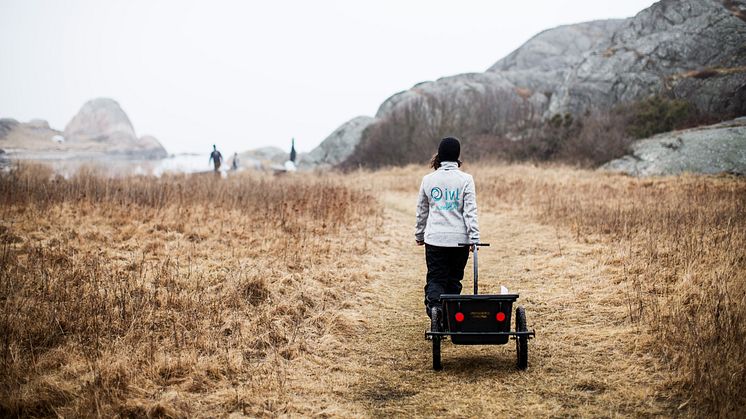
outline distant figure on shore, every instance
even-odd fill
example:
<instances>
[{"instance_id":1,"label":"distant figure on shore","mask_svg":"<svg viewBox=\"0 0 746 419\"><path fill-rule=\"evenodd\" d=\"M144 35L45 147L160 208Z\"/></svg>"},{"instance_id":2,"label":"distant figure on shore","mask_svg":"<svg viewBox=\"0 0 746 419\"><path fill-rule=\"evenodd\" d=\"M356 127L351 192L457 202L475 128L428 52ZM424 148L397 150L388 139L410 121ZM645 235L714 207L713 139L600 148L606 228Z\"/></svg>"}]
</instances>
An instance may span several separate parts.
<instances>
[{"instance_id":1,"label":"distant figure on shore","mask_svg":"<svg viewBox=\"0 0 746 419\"><path fill-rule=\"evenodd\" d=\"M238 169L239 165L239 157L237 152L235 152L233 157L232 160L231 167L234 171Z\"/></svg>"},{"instance_id":2,"label":"distant figure on shore","mask_svg":"<svg viewBox=\"0 0 746 419\"><path fill-rule=\"evenodd\" d=\"M297 167L296 164L296 160L297 154L294 145L294 138L292 138L291 147L289 158L290 159L285 162L284 167L284 168L286 172L291 172L295 171Z\"/></svg>"},{"instance_id":3,"label":"distant figure on shore","mask_svg":"<svg viewBox=\"0 0 746 419\"><path fill-rule=\"evenodd\" d=\"M210 155L210 160L208 161L212 161L214 165L214 170L216 173L220 171L219 170L223 160L222 154L216 149L216 145L213 145L213 150L211 154Z\"/></svg>"},{"instance_id":4,"label":"distant figure on shore","mask_svg":"<svg viewBox=\"0 0 746 419\"><path fill-rule=\"evenodd\" d=\"M297 170L297 167L295 162L297 155L294 145L294 137L292 140L290 154L289 159L285 161L282 165L276 164L270 166L276 175L283 174L289 172L293 172Z\"/></svg>"}]
</instances>

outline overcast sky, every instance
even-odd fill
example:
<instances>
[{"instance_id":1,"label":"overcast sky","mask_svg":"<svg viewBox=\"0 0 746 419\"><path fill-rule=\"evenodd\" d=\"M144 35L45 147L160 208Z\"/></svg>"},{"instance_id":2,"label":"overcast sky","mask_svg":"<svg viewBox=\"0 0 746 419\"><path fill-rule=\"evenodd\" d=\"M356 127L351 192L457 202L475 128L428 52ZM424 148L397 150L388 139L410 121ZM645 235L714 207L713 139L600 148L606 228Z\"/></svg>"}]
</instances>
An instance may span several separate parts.
<instances>
[{"instance_id":1,"label":"overcast sky","mask_svg":"<svg viewBox=\"0 0 746 419\"><path fill-rule=\"evenodd\" d=\"M259 1L111 0L0 0L0 116L24 121L40 117L61 131L87 99L106 96L118 101L132 121L138 135L154 134L170 152L206 152L214 142L225 154L270 145L286 147L294 136L299 150L308 152L344 121L358 115L372 115L388 96L423 81L465 72L481 72L541 30L559 25L597 19L629 17L652 4L652 0L539 0L525 1L471 0Z\"/></svg>"}]
</instances>

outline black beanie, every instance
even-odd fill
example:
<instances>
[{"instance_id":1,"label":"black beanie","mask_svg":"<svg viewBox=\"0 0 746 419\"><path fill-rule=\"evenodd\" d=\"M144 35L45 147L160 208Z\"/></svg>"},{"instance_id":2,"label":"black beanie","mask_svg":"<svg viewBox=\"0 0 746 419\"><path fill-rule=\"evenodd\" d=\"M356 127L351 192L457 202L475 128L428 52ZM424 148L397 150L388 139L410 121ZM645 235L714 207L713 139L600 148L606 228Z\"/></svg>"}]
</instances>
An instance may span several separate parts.
<instances>
[{"instance_id":1,"label":"black beanie","mask_svg":"<svg viewBox=\"0 0 746 419\"><path fill-rule=\"evenodd\" d=\"M450 161L456 162L459 158L460 154L460 144L458 139L451 137L447 137L441 140L438 150L438 157L441 162Z\"/></svg>"}]
</instances>

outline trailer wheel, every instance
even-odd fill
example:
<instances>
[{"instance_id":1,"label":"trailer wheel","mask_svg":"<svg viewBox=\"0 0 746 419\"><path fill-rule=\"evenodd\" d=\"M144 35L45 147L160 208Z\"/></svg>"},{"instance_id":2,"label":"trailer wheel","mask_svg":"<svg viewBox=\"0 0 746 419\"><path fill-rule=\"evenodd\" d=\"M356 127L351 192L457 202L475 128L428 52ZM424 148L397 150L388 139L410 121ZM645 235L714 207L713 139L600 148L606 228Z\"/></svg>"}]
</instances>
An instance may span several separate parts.
<instances>
[{"instance_id":1,"label":"trailer wheel","mask_svg":"<svg viewBox=\"0 0 746 419\"><path fill-rule=\"evenodd\" d=\"M441 338L438 336L433 336L432 340L433 350L433 369L437 371L442 369L441 358Z\"/></svg>"},{"instance_id":2,"label":"trailer wheel","mask_svg":"<svg viewBox=\"0 0 746 419\"><path fill-rule=\"evenodd\" d=\"M432 347L433 365L433 369L437 371L442 369L441 358L441 336L432 336ZM441 310L434 306L431 310L431 331L436 332L440 332L441 330L440 324Z\"/></svg>"},{"instance_id":3,"label":"trailer wheel","mask_svg":"<svg viewBox=\"0 0 746 419\"><path fill-rule=\"evenodd\" d=\"M517 361L517 368L520 370L525 370L528 366L528 336L518 336L516 339ZM526 324L526 318L525 309L519 306L516 310L516 331L521 332L528 331Z\"/></svg>"}]
</instances>

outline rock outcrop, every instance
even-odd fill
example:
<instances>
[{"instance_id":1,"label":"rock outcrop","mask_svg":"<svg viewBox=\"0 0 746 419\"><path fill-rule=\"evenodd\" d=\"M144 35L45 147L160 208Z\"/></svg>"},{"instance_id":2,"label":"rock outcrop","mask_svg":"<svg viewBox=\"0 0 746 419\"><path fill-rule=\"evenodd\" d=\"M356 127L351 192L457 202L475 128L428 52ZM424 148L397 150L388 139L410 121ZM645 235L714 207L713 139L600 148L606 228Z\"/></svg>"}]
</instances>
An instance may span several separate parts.
<instances>
[{"instance_id":1,"label":"rock outcrop","mask_svg":"<svg viewBox=\"0 0 746 419\"><path fill-rule=\"evenodd\" d=\"M374 119L367 116L358 116L343 124L335 130L315 148L307 154L301 155L298 162L299 168L303 168L326 167L338 165L351 155L357 145L360 141L364 130Z\"/></svg>"},{"instance_id":2,"label":"rock outcrop","mask_svg":"<svg viewBox=\"0 0 746 419\"><path fill-rule=\"evenodd\" d=\"M138 138L129 119L116 101L110 99L101 98L88 101L68 124L63 132L52 129L47 121L36 118L24 124L12 119L0 119L0 147L6 151L8 156L13 159L48 160L78 160L96 158L157 159L167 157L167 152L155 137L147 135Z\"/></svg>"},{"instance_id":3,"label":"rock outcrop","mask_svg":"<svg viewBox=\"0 0 746 419\"><path fill-rule=\"evenodd\" d=\"M0 119L0 147L6 151L9 158L17 157L19 154L23 156L32 154L64 152L65 148L60 146L51 139L60 133L59 131L49 128L48 124L39 122L42 120L33 120L27 123L23 123L12 119Z\"/></svg>"},{"instance_id":4,"label":"rock outcrop","mask_svg":"<svg viewBox=\"0 0 746 419\"><path fill-rule=\"evenodd\" d=\"M241 160L247 159L251 159L259 161L264 161L281 164L286 162L291 153L278 147L262 147L256 149L247 151L238 155Z\"/></svg>"},{"instance_id":5,"label":"rock outcrop","mask_svg":"<svg viewBox=\"0 0 746 419\"><path fill-rule=\"evenodd\" d=\"M134 128L126 114L115 100L104 98L98 98L87 102L67 125L64 131L66 142L73 146L78 145L92 151L99 151L117 155L155 159L166 157L167 153L160 143L153 136L146 136L140 139L136 136Z\"/></svg>"},{"instance_id":6,"label":"rock outcrop","mask_svg":"<svg viewBox=\"0 0 746 419\"><path fill-rule=\"evenodd\" d=\"M48 130L52 128L50 126L48 122L48 121L41 119L31 119L27 124L30 128L39 129L44 129Z\"/></svg>"},{"instance_id":7,"label":"rock outcrop","mask_svg":"<svg viewBox=\"0 0 746 419\"><path fill-rule=\"evenodd\" d=\"M361 143L381 142L381 147L390 147L392 141L412 141L403 151L428 147L442 135L451 135L519 140L530 135L540 126L557 115L583 116L588 112L607 112L620 104L642 100L652 95L688 100L700 113L714 115L746 115L746 0L662 0L628 19L596 21L558 27L540 33L482 73L461 74L415 85L410 89L393 95L380 105L371 129L367 130ZM364 146L366 154L375 148ZM385 164L408 163L404 160Z\"/></svg>"},{"instance_id":8,"label":"rock outcrop","mask_svg":"<svg viewBox=\"0 0 746 419\"><path fill-rule=\"evenodd\" d=\"M427 123L434 124L446 117L457 119L454 123L485 125L521 123L520 119L541 117L548 106L550 99L572 69L590 49L608 46L613 31L622 24L623 20L601 20L572 25L567 25L547 30L533 37L519 48L490 67L486 73L471 73L442 78L432 82L423 82L406 91L398 93L388 98L379 108L375 118L384 118L409 105L417 103L415 118L421 118ZM474 112L475 104L489 107L488 112ZM473 120L486 118L490 120L485 123ZM438 115L446 111L450 115Z\"/></svg>"},{"instance_id":9,"label":"rock outcrop","mask_svg":"<svg viewBox=\"0 0 746 419\"><path fill-rule=\"evenodd\" d=\"M163 146L157 139L157 138L151 135L143 135L136 141L136 146L131 148L129 152L125 152L125 154L130 154L148 159L158 159L167 157L168 154Z\"/></svg>"},{"instance_id":10,"label":"rock outcrop","mask_svg":"<svg viewBox=\"0 0 746 419\"><path fill-rule=\"evenodd\" d=\"M687 172L713 174L726 173L746 175L746 116L734 120L697 128L660 134L647 139L640 140L632 144L632 154L612 161L602 166L601 170L624 173L636 176L674 175Z\"/></svg>"},{"instance_id":11,"label":"rock outcrop","mask_svg":"<svg viewBox=\"0 0 746 419\"><path fill-rule=\"evenodd\" d=\"M662 0L624 22L614 33L608 46L590 50L574 68L550 103L549 114L566 113L578 114L588 109L599 110L609 109L618 103L634 101L653 94L662 94L690 100L702 111L709 113L746 114L746 23L716 0Z\"/></svg>"},{"instance_id":12,"label":"rock outcrop","mask_svg":"<svg viewBox=\"0 0 746 419\"><path fill-rule=\"evenodd\" d=\"M85 103L64 129L64 137L71 143L98 142L132 142L137 138L133 127L128 117L116 101L106 98L96 98Z\"/></svg>"},{"instance_id":13,"label":"rock outcrop","mask_svg":"<svg viewBox=\"0 0 746 419\"><path fill-rule=\"evenodd\" d=\"M289 159L289 152L273 146L268 146L239 153L239 160L242 166L249 167L261 167L264 165L280 165ZM231 156L224 155L226 162L230 161Z\"/></svg>"},{"instance_id":14,"label":"rock outcrop","mask_svg":"<svg viewBox=\"0 0 746 419\"><path fill-rule=\"evenodd\" d=\"M367 116L358 116L343 124L335 130L315 148L307 153L298 153L296 159L298 170L308 170L318 168L327 168L335 166L343 162L353 151L361 139L364 131L374 119ZM242 166L259 168L264 167L274 167L282 165L289 159L289 151L274 147L264 147L240 153L239 156Z\"/></svg>"},{"instance_id":15,"label":"rock outcrop","mask_svg":"<svg viewBox=\"0 0 746 419\"><path fill-rule=\"evenodd\" d=\"M0 121L0 139L4 139L9 133L19 125L19 123L17 120L9 118L2 118Z\"/></svg>"},{"instance_id":16,"label":"rock outcrop","mask_svg":"<svg viewBox=\"0 0 746 419\"><path fill-rule=\"evenodd\" d=\"M548 73L563 72L571 68L579 62L585 53L605 46L609 43L611 35L625 21L621 19L608 19L561 26L546 30L534 36L520 47L497 62L486 71L491 72L499 72L520 70L539 71ZM552 80L554 87L563 75L559 75Z\"/></svg>"}]
</instances>

